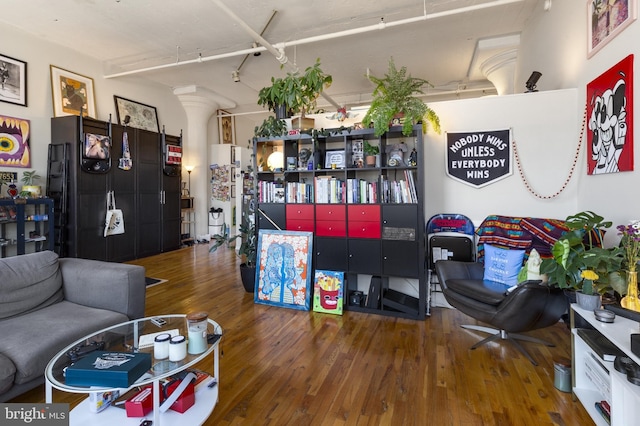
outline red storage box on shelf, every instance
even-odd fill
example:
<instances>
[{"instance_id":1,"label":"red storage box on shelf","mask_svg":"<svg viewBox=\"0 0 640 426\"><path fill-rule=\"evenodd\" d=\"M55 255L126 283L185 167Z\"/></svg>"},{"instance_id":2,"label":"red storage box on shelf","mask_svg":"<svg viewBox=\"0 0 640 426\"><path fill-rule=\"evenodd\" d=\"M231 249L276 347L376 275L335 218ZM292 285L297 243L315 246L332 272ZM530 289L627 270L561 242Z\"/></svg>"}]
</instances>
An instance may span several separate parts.
<instances>
[{"instance_id":1,"label":"red storage box on shelf","mask_svg":"<svg viewBox=\"0 0 640 426\"><path fill-rule=\"evenodd\" d=\"M153 391L151 386L147 386L125 402L125 406L127 417L143 417L150 412L153 408Z\"/></svg>"},{"instance_id":2,"label":"red storage box on shelf","mask_svg":"<svg viewBox=\"0 0 640 426\"><path fill-rule=\"evenodd\" d=\"M178 398L169 408L174 411L181 413L183 413L195 404L195 385L193 380L184 390ZM166 386L166 397L167 399L180 384L180 381L173 381Z\"/></svg>"}]
</instances>

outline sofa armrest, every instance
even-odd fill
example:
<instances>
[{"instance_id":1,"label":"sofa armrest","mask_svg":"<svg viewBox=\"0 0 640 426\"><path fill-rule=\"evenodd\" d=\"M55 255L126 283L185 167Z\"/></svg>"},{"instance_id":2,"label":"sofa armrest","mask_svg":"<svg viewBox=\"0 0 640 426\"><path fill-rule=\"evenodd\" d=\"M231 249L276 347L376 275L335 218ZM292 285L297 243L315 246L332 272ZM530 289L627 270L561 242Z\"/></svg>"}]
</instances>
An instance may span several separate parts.
<instances>
[{"instance_id":1,"label":"sofa armrest","mask_svg":"<svg viewBox=\"0 0 640 426\"><path fill-rule=\"evenodd\" d=\"M141 266L76 258L60 258L59 260L63 283L63 288L65 299L71 302L92 307L109 310L125 314L130 320L144 317L145 307L146 285L145 280L145 268Z\"/></svg>"}]
</instances>

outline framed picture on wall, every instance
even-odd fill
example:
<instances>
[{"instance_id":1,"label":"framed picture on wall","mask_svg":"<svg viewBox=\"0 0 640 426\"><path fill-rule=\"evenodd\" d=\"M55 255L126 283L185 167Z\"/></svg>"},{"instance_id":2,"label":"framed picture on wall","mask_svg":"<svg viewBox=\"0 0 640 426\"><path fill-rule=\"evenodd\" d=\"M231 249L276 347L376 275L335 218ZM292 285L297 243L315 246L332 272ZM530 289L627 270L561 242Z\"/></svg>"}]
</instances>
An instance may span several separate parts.
<instances>
[{"instance_id":1,"label":"framed picture on wall","mask_svg":"<svg viewBox=\"0 0 640 426\"><path fill-rule=\"evenodd\" d=\"M0 55L0 101L19 105L27 107L27 63L1 54Z\"/></svg>"},{"instance_id":2,"label":"framed picture on wall","mask_svg":"<svg viewBox=\"0 0 640 426\"><path fill-rule=\"evenodd\" d=\"M3 149L0 149L0 167L9 167L30 168L32 154L30 148L30 137L31 133L30 120L21 118L0 115L0 130L2 145ZM16 179L5 179L7 184Z\"/></svg>"},{"instance_id":3,"label":"framed picture on wall","mask_svg":"<svg viewBox=\"0 0 640 426\"><path fill-rule=\"evenodd\" d=\"M588 175L615 173L634 170L634 105L633 70L634 54L628 56L593 80L587 86L587 126L589 130L587 134L587 171Z\"/></svg>"},{"instance_id":4,"label":"framed picture on wall","mask_svg":"<svg viewBox=\"0 0 640 426\"><path fill-rule=\"evenodd\" d=\"M588 31L588 48L587 57L590 58L634 21L637 19L637 0L587 0L587 7Z\"/></svg>"},{"instance_id":5,"label":"framed picture on wall","mask_svg":"<svg viewBox=\"0 0 640 426\"><path fill-rule=\"evenodd\" d=\"M228 112L223 110L218 110L219 123L220 143L227 144L235 144L235 117Z\"/></svg>"},{"instance_id":6,"label":"framed picture on wall","mask_svg":"<svg viewBox=\"0 0 640 426\"><path fill-rule=\"evenodd\" d=\"M96 111L93 79L52 65L50 65L51 82L53 103L53 109L54 117L73 115L81 115L96 118Z\"/></svg>"},{"instance_id":7,"label":"framed picture on wall","mask_svg":"<svg viewBox=\"0 0 640 426\"><path fill-rule=\"evenodd\" d=\"M151 131L155 132L159 132L159 124L156 107L155 107L114 95L118 124L123 124L127 116L130 116L127 125L132 127Z\"/></svg>"}]
</instances>

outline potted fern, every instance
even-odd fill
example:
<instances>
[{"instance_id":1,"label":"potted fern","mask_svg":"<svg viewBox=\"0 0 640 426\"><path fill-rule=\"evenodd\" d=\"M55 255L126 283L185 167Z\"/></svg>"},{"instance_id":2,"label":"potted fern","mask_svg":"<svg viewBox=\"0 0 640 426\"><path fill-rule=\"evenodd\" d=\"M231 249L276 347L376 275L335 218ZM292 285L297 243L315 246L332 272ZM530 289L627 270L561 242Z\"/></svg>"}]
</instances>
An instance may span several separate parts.
<instances>
[{"instance_id":1,"label":"potted fern","mask_svg":"<svg viewBox=\"0 0 640 426\"><path fill-rule=\"evenodd\" d=\"M414 96L414 94L423 94L422 87L426 85L432 85L426 80L413 77L407 74L407 69L403 66L398 71L392 58L390 58L388 71L383 78L372 76L367 76L376 86L373 92L373 99L371 105L362 122L363 126L369 127L372 122L376 136L380 136L388 130L395 118L402 123L402 132L406 137L412 134L414 124L422 122L424 134L427 130L427 123L430 123L436 132L440 133L439 116L421 100Z\"/></svg>"}]
</instances>

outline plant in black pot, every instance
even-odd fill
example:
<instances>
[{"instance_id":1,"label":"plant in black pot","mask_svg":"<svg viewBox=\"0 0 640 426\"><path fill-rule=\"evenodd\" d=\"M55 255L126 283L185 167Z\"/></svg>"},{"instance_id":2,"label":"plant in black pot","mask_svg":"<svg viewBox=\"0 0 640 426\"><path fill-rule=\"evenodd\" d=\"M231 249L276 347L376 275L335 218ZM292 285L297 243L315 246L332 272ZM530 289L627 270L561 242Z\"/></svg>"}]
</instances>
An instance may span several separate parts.
<instances>
[{"instance_id":1,"label":"plant in black pot","mask_svg":"<svg viewBox=\"0 0 640 426\"><path fill-rule=\"evenodd\" d=\"M423 94L422 87L426 85L432 85L426 80L413 77L407 74L407 69L403 66L398 71L392 58L390 58L388 71L382 79L371 75L367 76L376 86L373 92L373 98L370 108L363 118L362 123L365 127L373 123L376 136L380 136L388 130L390 125L396 120L402 124L402 133L406 136L411 136L413 124L422 123L424 134L427 130L427 123L430 123L436 132L440 134L440 124L438 115L420 99L413 94Z\"/></svg>"},{"instance_id":2,"label":"plant in black pot","mask_svg":"<svg viewBox=\"0 0 640 426\"><path fill-rule=\"evenodd\" d=\"M239 233L235 235L231 236L226 232L226 227L223 235L213 235L212 242L209 251L214 252L220 247L224 245L228 247L237 239L241 239L240 245L237 251L242 260L240 267L240 273L242 282L244 287L247 292L253 292L255 287L256 262L257 254L257 236L254 221L247 223L243 223L239 228Z\"/></svg>"},{"instance_id":3,"label":"plant in black pot","mask_svg":"<svg viewBox=\"0 0 640 426\"><path fill-rule=\"evenodd\" d=\"M368 167L372 167L376 165L376 156L379 155L379 147L375 145L372 145L365 139L363 149L365 157L365 162Z\"/></svg>"},{"instance_id":4,"label":"plant in black pot","mask_svg":"<svg viewBox=\"0 0 640 426\"><path fill-rule=\"evenodd\" d=\"M593 299L591 303L599 307L602 295L615 291L622 295L626 292L626 281L620 272L623 259L622 251L619 247L605 248L600 246L605 229L611 227L611 222L590 211L586 211L567 217L566 224L569 229L552 247L553 258L543 260L539 271L549 277L549 284L575 292L579 305L582 299ZM592 307L585 305L588 310Z\"/></svg>"},{"instance_id":5,"label":"plant in black pot","mask_svg":"<svg viewBox=\"0 0 640 426\"><path fill-rule=\"evenodd\" d=\"M274 112L276 116L275 120L281 120L290 117L295 114L300 113L303 119L305 114L315 109L317 99L323 90L329 86L332 82L332 77L324 72L320 67L321 63L318 57L315 64L306 68L303 74L298 71L290 72L283 78L279 78L271 77L271 86L263 87L258 94L257 104L265 107Z\"/></svg>"}]
</instances>

